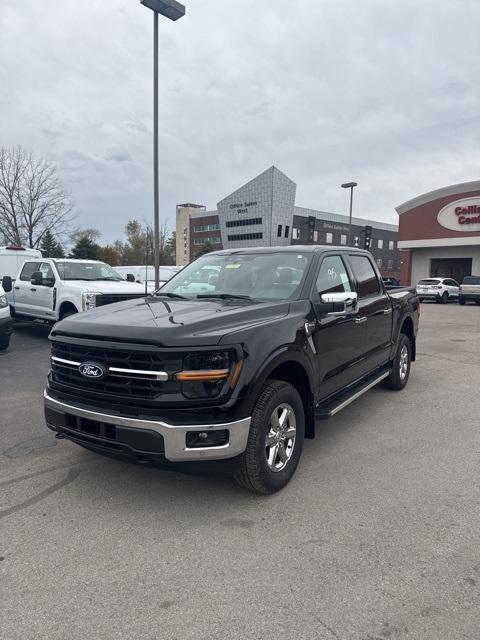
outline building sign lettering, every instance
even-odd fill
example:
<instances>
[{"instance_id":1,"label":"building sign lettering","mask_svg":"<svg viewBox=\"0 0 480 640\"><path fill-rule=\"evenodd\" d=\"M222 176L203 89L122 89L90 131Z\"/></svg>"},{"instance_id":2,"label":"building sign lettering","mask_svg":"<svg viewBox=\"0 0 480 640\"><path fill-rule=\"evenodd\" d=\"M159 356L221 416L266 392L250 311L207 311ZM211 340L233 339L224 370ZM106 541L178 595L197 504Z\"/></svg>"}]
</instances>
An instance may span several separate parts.
<instances>
[{"instance_id":1,"label":"building sign lettering","mask_svg":"<svg viewBox=\"0 0 480 640\"><path fill-rule=\"evenodd\" d=\"M249 202L240 203L236 203L230 204L230 209L232 210L236 209L238 214L248 213L248 208L251 207L257 206L257 201L247 201Z\"/></svg>"},{"instance_id":2,"label":"building sign lettering","mask_svg":"<svg viewBox=\"0 0 480 640\"><path fill-rule=\"evenodd\" d=\"M437 216L437 220L440 225L448 229L463 232L480 232L480 196L458 200L448 204L440 210Z\"/></svg>"}]
</instances>

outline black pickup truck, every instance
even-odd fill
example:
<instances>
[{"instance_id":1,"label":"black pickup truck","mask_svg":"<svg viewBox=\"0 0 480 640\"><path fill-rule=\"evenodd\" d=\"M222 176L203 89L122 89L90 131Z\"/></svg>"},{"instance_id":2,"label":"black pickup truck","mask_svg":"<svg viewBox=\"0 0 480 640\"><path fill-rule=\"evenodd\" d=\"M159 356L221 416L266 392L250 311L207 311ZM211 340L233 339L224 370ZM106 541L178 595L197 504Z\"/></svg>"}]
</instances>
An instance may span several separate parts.
<instances>
[{"instance_id":1,"label":"black pickup truck","mask_svg":"<svg viewBox=\"0 0 480 640\"><path fill-rule=\"evenodd\" d=\"M415 360L419 305L415 292L406 288L387 291L369 252L347 247L293 246L288 247L226 250L205 255L183 269L158 291L142 300L125 301L67 318L54 326L50 336L52 344L51 367L45 392L46 424L60 437L105 454L181 469L228 472L244 487L260 493L271 493L282 488L292 477L300 459L304 438L314 438L316 419L329 418L381 381L392 390L402 390L408 382L411 361Z\"/></svg>"}]
</instances>

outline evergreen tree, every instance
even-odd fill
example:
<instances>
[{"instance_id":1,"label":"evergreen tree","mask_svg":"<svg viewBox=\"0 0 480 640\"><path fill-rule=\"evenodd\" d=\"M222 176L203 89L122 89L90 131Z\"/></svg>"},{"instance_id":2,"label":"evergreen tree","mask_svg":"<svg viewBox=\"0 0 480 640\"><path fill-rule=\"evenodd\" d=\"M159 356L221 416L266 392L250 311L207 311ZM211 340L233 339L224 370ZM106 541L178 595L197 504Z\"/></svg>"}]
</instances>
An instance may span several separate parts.
<instances>
[{"instance_id":1,"label":"evergreen tree","mask_svg":"<svg viewBox=\"0 0 480 640\"><path fill-rule=\"evenodd\" d=\"M84 259L91 259L96 260L100 259L101 248L97 244L87 237L82 237L77 241L70 254L69 258Z\"/></svg>"},{"instance_id":2,"label":"evergreen tree","mask_svg":"<svg viewBox=\"0 0 480 640\"><path fill-rule=\"evenodd\" d=\"M205 242L204 242L196 253L196 258L208 253L214 251L215 249L211 242L207 241Z\"/></svg>"},{"instance_id":3,"label":"evergreen tree","mask_svg":"<svg viewBox=\"0 0 480 640\"><path fill-rule=\"evenodd\" d=\"M49 229L45 233L43 237L40 245L40 249L43 257L50 258L61 258L65 257L63 249L59 242L55 238Z\"/></svg>"}]
</instances>

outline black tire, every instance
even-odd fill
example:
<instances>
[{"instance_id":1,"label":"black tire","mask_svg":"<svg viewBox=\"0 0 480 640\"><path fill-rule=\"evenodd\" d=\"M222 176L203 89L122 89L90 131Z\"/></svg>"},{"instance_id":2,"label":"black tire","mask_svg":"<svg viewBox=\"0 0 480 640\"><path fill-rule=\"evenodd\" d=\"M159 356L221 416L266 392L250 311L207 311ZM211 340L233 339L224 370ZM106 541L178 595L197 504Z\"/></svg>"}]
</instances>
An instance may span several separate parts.
<instances>
[{"instance_id":1,"label":"black tire","mask_svg":"<svg viewBox=\"0 0 480 640\"><path fill-rule=\"evenodd\" d=\"M8 349L10 341L10 335L6 336L4 336L0 337L0 350L4 350Z\"/></svg>"},{"instance_id":2,"label":"black tire","mask_svg":"<svg viewBox=\"0 0 480 640\"><path fill-rule=\"evenodd\" d=\"M439 301L441 304L445 304L448 302L449 296L447 292L444 292L441 297Z\"/></svg>"},{"instance_id":3,"label":"black tire","mask_svg":"<svg viewBox=\"0 0 480 640\"><path fill-rule=\"evenodd\" d=\"M395 357L391 364L392 368L392 371L390 375L385 381L384 385L387 389L398 391L403 389L408 382L411 364L411 344L408 336L404 334L400 334ZM401 365L402 354L404 348L406 348L407 358L406 364L407 366L406 370L402 376L400 365Z\"/></svg>"},{"instance_id":4,"label":"black tire","mask_svg":"<svg viewBox=\"0 0 480 640\"><path fill-rule=\"evenodd\" d=\"M76 315L77 312L72 310L68 310L70 311L67 311L61 316L60 320L63 320L68 317L74 315Z\"/></svg>"},{"instance_id":5,"label":"black tire","mask_svg":"<svg viewBox=\"0 0 480 640\"><path fill-rule=\"evenodd\" d=\"M464 298L460 297L459 300L459 304L463 306L464 304L465 306L466 302Z\"/></svg>"},{"instance_id":6,"label":"black tire","mask_svg":"<svg viewBox=\"0 0 480 640\"><path fill-rule=\"evenodd\" d=\"M251 491L261 494L271 494L281 489L289 482L297 467L300 459L303 444L305 428L305 409L301 398L297 390L289 383L277 380L268 380L262 390L253 409L249 435L246 449L241 457L239 470L234 477L238 484ZM282 405L287 405L292 411L296 426L295 438L287 461L283 462L278 457L278 464L286 465L275 472L271 467L267 459L267 436L270 432L271 421L275 412L282 411ZM272 461L275 465L276 456Z\"/></svg>"},{"instance_id":7,"label":"black tire","mask_svg":"<svg viewBox=\"0 0 480 640\"><path fill-rule=\"evenodd\" d=\"M423 299L421 298L419 298L419 302L422 303L423 303Z\"/></svg>"}]
</instances>

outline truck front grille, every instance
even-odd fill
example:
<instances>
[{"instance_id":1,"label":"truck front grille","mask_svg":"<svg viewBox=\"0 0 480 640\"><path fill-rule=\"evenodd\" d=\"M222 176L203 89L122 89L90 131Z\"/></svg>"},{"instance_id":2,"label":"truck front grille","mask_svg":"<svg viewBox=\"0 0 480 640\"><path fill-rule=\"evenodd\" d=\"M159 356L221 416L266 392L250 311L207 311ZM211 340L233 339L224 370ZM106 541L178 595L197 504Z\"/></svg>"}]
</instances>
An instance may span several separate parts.
<instances>
[{"instance_id":1,"label":"truck front grille","mask_svg":"<svg viewBox=\"0 0 480 640\"><path fill-rule=\"evenodd\" d=\"M91 397L102 395L111 401L115 399L144 400L155 400L162 395L165 401L179 393L179 383L171 379L173 373L181 370L183 354L162 352L157 348L153 347L140 351L136 349L119 348L113 344L111 348L86 346L60 342L53 342L52 347L51 372L51 382L61 390L70 389L80 396ZM83 363L94 363L101 366L107 372L105 376L98 379L86 377L80 373L79 366Z\"/></svg>"},{"instance_id":2,"label":"truck front grille","mask_svg":"<svg viewBox=\"0 0 480 640\"><path fill-rule=\"evenodd\" d=\"M140 294L103 294L97 295L96 300L96 306L102 306L113 303L118 302L135 299L144 298L146 294L142 293Z\"/></svg>"}]
</instances>

